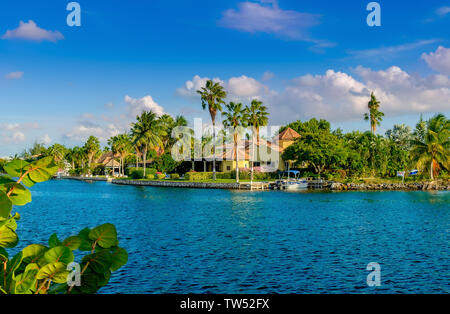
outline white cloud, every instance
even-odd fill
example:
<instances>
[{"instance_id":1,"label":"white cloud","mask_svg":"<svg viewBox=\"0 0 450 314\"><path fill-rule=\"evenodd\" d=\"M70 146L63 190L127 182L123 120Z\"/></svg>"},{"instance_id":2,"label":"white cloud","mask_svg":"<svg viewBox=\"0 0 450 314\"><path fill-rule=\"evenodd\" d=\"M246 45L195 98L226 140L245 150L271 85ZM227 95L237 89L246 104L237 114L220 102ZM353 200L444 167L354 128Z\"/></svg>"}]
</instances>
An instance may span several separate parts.
<instances>
[{"instance_id":1,"label":"white cloud","mask_svg":"<svg viewBox=\"0 0 450 314\"><path fill-rule=\"evenodd\" d=\"M127 105L127 113L129 116L134 118L139 115L144 111L152 111L159 116L164 115L164 108L154 101L150 95L145 96L139 99L133 98L127 95L125 97L125 101Z\"/></svg>"},{"instance_id":2,"label":"white cloud","mask_svg":"<svg viewBox=\"0 0 450 314\"><path fill-rule=\"evenodd\" d=\"M436 10L436 13L441 16L443 16L449 13L450 13L450 6L443 6L445 7L441 7Z\"/></svg>"},{"instance_id":3,"label":"white cloud","mask_svg":"<svg viewBox=\"0 0 450 314\"><path fill-rule=\"evenodd\" d=\"M349 50L348 52L351 57L364 59L371 58L383 58L385 59L391 56L399 53L416 49L433 44L440 40L434 39L428 40L420 40L415 42L398 45L392 46L362 50Z\"/></svg>"},{"instance_id":4,"label":"white cloud","mask_svg":"<svg viewBox=\"0 0 450 314\"><path fill-rule=\"evenodd\" d=\"M280 94L265 100L269 103L272 119L278 123L296 119L307 119L313 117L325 118L331 121L343 121L361 118L363 113L367 111L367 105L370 94L372 90L381 102L381 110L387 114L392 116L417 112L431 112L448 111L450 104L450 81L446 75L435 75L428 77L423 77L409 74L398 67L394 66L385 70L375 71L360 66L355 69L355 74L359 76L360 80L346 73L329 70L323 75L305 75L296 79Z\"/></svg>"},{"instance_id":5,"label":"white cloud","mask_svg":"<svg viewBox=\"0 0 450 314\"><path fill-rule=\"evenodd\" d=\"M267 71L263 73L262 81L268 81L272 79L275 75L275 74L269 71Z\"/></svg>"},{"instance_id":6,"label":"white cloud","mask_svg":"<svg viewBox=\"0 0 450 314\"><path fill-rule=\"evenodd\" d=\"M301 40L312 41L307 34L306 30L313 26L319 24L319 16L312 14L299 12L291 10L283 10L279 8L276 1L265 0L261 3L269 3L272 5L263 5L252 2L242 2L238 4L238 9L230 9L225 11L222 18L219 22L219 25L229 28L251 33L261 32L280 36L295 40Z\"/></svg>"},{"instance_id":7,"label":"white cloud","mask_svg":"<svg viewBox=\"0 0 450 314\"><path fill-rule=\"evenodd\" d=\"M98 137L101 142L105 142L111 137L119 134L125 130L120 128L113 123L109 123L105 125L101 124L94 123L89 121L81 121L74 127L73 127L71 131L65 135L65 138L72 140L79 141L85 141L90 135Z\"/></svg>"},{"instance_id":8,"label":"white cloud","mask_svg":"<svg viewBox=\"0 0 450 314\"><path fill-rule=\"evenodd\" d=\"M219 82L227 92L228 99L234 101L247 101L256 98L260 98L270 93L269 88L257 80L253 78L243 75L238 77L232 77L226 81L216 78L213 79L214 82ZM177 89L177 94L191 100L197 100L201 97L196 91L200 89L206 85L206 83L210 78L206 77L202 77L195 75L192 80L188 80L185 84L185 86Z\"/></svg>"},{"instance_id":9,"label":"white cloud","mask_svg":"<svg viewBox=\"0 0 450 314\"><path fill-rule=\"evenodd\" d=\"M2 39L20 39L40 42L43 41L48 41L55 42L64 38L62 34L58 31L49 31L41 28L37 26L35 22L29 19L28 23L20 21L18 28L11 30L7 30L5 34L2 37Z\"/></svg>"},{"instance_id":10,"label":"white cloud","mask_svg":"<svg viewBox=\"0 0 450 314\"><path fill-rule=\"evenodd\" d=\"M39 142L45 145L49 145L52 141L49 135L47 134L44 135L44 136L39 139Z\"/></svg>"},{"instance_id":11,"label":"white cloud","mask_svg":"<svg viewBox=\"0 0 450 314\"><path fill-rule=\"evenodd\" d=\"M422 57L430 67L434 70L443 74L450 75L450 48L446 48L442 46L440 46L435 52L431 52L428 54L424 53L423 52Z\"/></svg>"},{"instance_id":12,"label":"white cloud","mask_svg":"<svg viewBox=\"0 0 450 314\"><path fill-rule=\"evenodd\" d=\"M21 142L25 141L25 134L22 132L18 131L13 133L12 138L13 142Z\"/></svg>"},{"instance_id":13,"label":"white cloud","mask_svg":"<svg viewBox=\"0 0 450 314\"><path fill-rule=\"evenodd\" d=\"M17 71L19 72L14 72L8 73L5 77L8 79L20 79L22 78L24 73Z\"/></svg>"}]
</instances>

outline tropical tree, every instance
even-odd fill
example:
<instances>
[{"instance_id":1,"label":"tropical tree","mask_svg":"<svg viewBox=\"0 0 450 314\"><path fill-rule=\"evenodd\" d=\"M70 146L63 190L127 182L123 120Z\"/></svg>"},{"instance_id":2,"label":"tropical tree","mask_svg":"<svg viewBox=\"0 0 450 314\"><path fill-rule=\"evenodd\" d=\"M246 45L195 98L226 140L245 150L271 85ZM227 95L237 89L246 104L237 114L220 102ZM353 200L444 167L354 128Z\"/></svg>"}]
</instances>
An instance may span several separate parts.
<instances>
[{"instance_id":1,"label":"tropical tree","mask_svg":"<svg viewBox=\"0 0 450 314\"><path fill-rule=\"evenodd\" d=\"M90 136L83 147L87 155L89 169L91 169L91 165L96 155L100 152L101 148L100 147L100 142L98 138L94 136Z\"/></svg>"},{"instance_id":2,"label":"tropical tree","mask_svg":"<svg viewBox=\"0 0 450 314\"><path fill-rule=\"evenodd\" d=\"M267 126L268 122L268 116L267 107L263 106L262 102L254 99L249 107L246 107L247 115L248 119L247 124L252 127L252 145L251 168L251 180L253 180L254 174L254 143L256 138L256 140L259 145L259 132L261 126Z\"/></svg>"},{"instance_id":3,"label":"tropical tree","mask_svg":"<svg viewBox=\"0 0 450 314\"><path fill-rule=\"evenodd\" d=\"M57 164L61 166L62 163L65 158L67 152L67 148L60 144L56 143L51 146L47 148L47 150L45 154L47 156L51 156Z\"/></svg>"},{"instance_id":4,"label":"tropical tree","mask_svg":"<svg viewBox=\"0 0 450 314\"><path fill-rule=\"evenodd\" d=\"M133 145L137 145L142 148L141 152L142 152L144 167L144 176L146 176L146 164L147 154L150 149L156 149L163 146L162 137L166 134L162 126L160 121L155 113L151 111L144 111L141 115L136 117L137 122L133 123L131 132L132 136L132 141Z\"/></svg>"},{"instance_id":5,"label":"tropical tree","mask_svg":"<svg viewBox=\"0 0 450 314\"><path fill-rule=\"evenodd\" d=\"M123 174L125 173L124 168L124 162L125 158L129 155L132 148L132 145L130 137L128 134L120 134L116 136L114 136L108 140L108 145L110 145L112 153L115 154L113 155L118 154L120 159L119 174Z\"/></svg>"},{"instance_id":6,"label":"tropical tree","mask_svg":"<svg viewBox=\"0 0 450 314\"><path fill-rule=\"evenodd\" d=\"M239 103L230 102L229 104L226 104L226 110L223 114L224 118L223 122L223 126L232 128L233 135L234 149L234 157L236 165L236 182L239 182L239 175L238 154L238 150L239 138L243 127L246 127L249 119L248 120L247 110L243 110L243 104Z\"/></svg>"},{"instance_id":7,"label":"tropical tree","mask_svg":"<svg viewBox=\"0 0 450 314\"><path fill-rule=\"evenodd\" d=\"M426 121L425 131L421 129L414 133L418 135L412 142L412 148L411 153L414 160L419 168L425 168L429 167L431 181L434 180L436 171L441 167L443 167L448 170L450 162L450 120L446 118L443 114L439 114ZM423 134L419 134L419 131L424 131ZM424 126L419 123L420 127Z\"/></svg>"},{"instance_id":8,"label":"tropical tree","mask_svg":"<svg viewBox=\"0 0 450 314\"><path fill-rule=\"evenodd\" d=\"M213 180L216 180L216 144L215 139L216 138L215 131L215 121L217 112L222 112L222 104L226 104L224 100L226 98L227 94L224 89L219 83L215 83L211 80L208 80L205 87L203 87L196 92L201 95L202 106L204 110L208 108L211 117L213 128Z\"/></svg>"},{"instance_id":9,"label":"tropical tree","mask_svg":"<svg viewBox=\"0 0 450 314\"><path fill-rule=\"evenodd\" d=\"M371 99L368 104L369 113L364 114L364 120L366 121L370 121L371 131L373 135L376 133L377 125L378 127L381 123L383 116L384 118L384 113L380 111L379 112L380 104L380 103L375 96L373 92L371 94Z\"/></svg>"}]
</instances>

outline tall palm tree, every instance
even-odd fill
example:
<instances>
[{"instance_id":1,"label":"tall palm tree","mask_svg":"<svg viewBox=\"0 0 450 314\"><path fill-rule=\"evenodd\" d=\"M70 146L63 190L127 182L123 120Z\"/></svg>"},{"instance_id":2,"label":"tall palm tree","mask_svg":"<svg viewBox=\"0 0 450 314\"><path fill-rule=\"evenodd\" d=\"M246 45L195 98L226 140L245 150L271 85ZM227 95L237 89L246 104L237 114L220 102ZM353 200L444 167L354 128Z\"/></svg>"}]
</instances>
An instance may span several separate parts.
<instances>
[{"instance_id":1,"label":"tall palm tree","mask_svg":"<svg viewBox=\"0 0 450 314\"><path fill-rule=\"evenodd\" d=\"M67 150L63 145L56 143L47 148L46 155L48 156L52 156L57 164L59 164L64 160Z\"/></svg>"},{"instance_id":2,"label":"tall palm tree","mask_svg":"<svg viewBox=\"0 0 450 314\"><path fill-rule=\"evenodd\" d=\"M377 125L378 127L381 123L383 116L384 118L384 113L380 111L379 112L380 104L380 103L376 98L373 92L371 94L371 99L368 104L369 113L364 115L364 120L366 121L370 121L371 131L373 135L376 133Z\"/></svg>"},{"instance_id":3,"label":"tall palm tree","mask_svg":"<svg viewBox=\"0 0 450 314\"><path fill-rule=\"evenodd\" d=\"M90 136L84 146L84 149L87 155L88 159L88 164L89 170L90 172L92 162L95 157L100 151L100 142L98 138L94 136Z\"/></svg>"},{"instance_id":4,"label":"tall palm tree","mask_svg":"<svg viewBox=\"0 0 450 314\"><path fill-rule=\"evenodd\" d=\"M238 153L238 145L240 132L239 127L246 127L248 121L247 110L243 109L243 107L241 103L230 102L229 104L226 104L226 109L227 111L223 113L224 117L223 124L226 127L231 127L233 130L234 154L234 157L236 165L236 182L239 182L239 176Z\"/></svg>"},{"instance_id":5,"label":"tall palm tree","mask_svg":"<svg viewBox=\"0 0 450 314\"><path fill-rule=\"evenodd\" d=\"M450 165L450 120L446 118L443 114L438 114L426 122L426 126L423 134L416 134L416 138L412 142L412 148L411 152L413 160L417 162L418 167L429 166L430 176L431 180L434 180L434 172L441 166L448 170Z\"/></svg>"},{"instance_id":6,"label":"tall palm tree","mask_svg":"<svg viewBox=\"0 0 450 314\"><path fill-rule=\"evenodd\" d=\"M144 111L141 115L136 117L137 122L132 124L132 142L134 145L138 145L142 147L142 151L144 167L144 176L146 176L146 160L149 149L156 149L163 146L162 138L165 134L165 133L161 125L161 122L158 118L156 114L151 111Z\"/></svg>"},{"instance_id":7,"label":"tall palm tree","mask_svg":"<svg viewBox=\"0 0 450 314\"><path fill-rule=\"evenodd\" d=\"M124 161L126 157L130 154L132 144L130 138L128 134L120 134L118 135L113 137L108 140L108 144L111 146L111 150L114 154L118 154L120 159L119 174L123 174L125 173L124 168Z\"/></svg>"},{"instance_id":8,"label":"tall palm tree","mask_svg":"<svg viewBox=\"0 0 450 314\"><path fill-rule=\"evenodd\" d=\"M202 106L204 110L208 108L211 118L213 126L213 180L216 180L216 160L215 123L216 113L222 111L222 104L226 104L224 100L226 98L227 94L224 89L219 83L215 83L211 80L208 80L205 87L203 87L196 92L201 95Z\"/></svg>"},{"instance_id":9,"label":"tall palm tree","mask_svg":"<svg viewBox=\"0 0 450 314\"><path fill-rule=\"evenodd\" d=\"M261 126L267 126L268 122L268 116L267 107L263 106L262 102L254 99L249 107L246 107L248 118L248 126L252 126L252 144L251 177L251 181L253 181L254 175L254 147L255 137L258 144L259 144L259 132Z\"/></svg>"}]
</instances>

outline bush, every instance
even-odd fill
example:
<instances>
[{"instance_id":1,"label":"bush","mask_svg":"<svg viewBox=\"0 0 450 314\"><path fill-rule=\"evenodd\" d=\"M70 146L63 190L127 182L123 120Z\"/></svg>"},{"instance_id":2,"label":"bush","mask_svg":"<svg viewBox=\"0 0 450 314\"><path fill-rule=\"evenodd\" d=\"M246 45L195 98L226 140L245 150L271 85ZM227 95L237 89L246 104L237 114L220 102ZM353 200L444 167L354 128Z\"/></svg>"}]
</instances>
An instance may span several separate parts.
<instances>
[{"instance_id":1,"label":"bush","mask_svg":"<svg viewBox=\"0 0 450 314\"><path fill-rule=\"evenodd\" d=\"M158 180L162 180L165 179L166 175L162 173L157 173L157 178Z\"/></svg>"},{"instance_id":2,"label":"bush","mask_svg":"<svg viewBox=\"0 0 450 314\"><path fill-rule=\"evenodd\" d=\"M177 173L173 174L170 174L170 179L175 180L179 180L180 179L180 175Z\"/></svg>"},{"instance_id":3,"label":"bush","mask_svg":"<svg viewBox=\"0 0 450 314\"><path fill-rule=\"evenodd\" d=\"M154 180L155 179L155 175L150 173L151 174L146 174L146 179L150 180Z\"/></svg>"},{"instance_id":4,"label":"bush","mask_svg":"<svg viewBox=\"0 0 450 314\"><path fill-rule=\"evenodd\" d=\"M144 173L143 169L137 169L132 171L130 176L131 176L132 179L143 179L144 177Z\"/></svg>"},{"instance_id":5,"label":"bush","mask_svg":"<svg viewBox=\"0 0 450 314\"><path fill-rule=\"evenodd\" d=\"M212 180L213 178L213 173L211 172L189 172L185 174L185 179L189 181L197 181L208 180Z\"/></svg>"}]
</instances>

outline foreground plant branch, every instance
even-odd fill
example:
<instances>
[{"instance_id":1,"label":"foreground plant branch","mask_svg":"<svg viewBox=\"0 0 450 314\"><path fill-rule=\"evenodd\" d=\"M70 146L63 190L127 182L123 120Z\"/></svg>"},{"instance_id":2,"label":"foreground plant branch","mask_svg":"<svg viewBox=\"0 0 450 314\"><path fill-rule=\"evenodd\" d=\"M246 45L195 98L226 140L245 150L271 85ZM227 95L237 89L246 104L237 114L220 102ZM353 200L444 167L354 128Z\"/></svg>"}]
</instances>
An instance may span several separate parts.
<instances>
[{"instance_id":1,"label":"foreground plant branch","mask_svg":"<svg viewBox=\"0 0 450 314\"><path fill-rule=\"evenodd\" d=\"M31 187L35 184L51 179L58 169L52 157L46 157L30 163L22 160L14 160L5 165L4 168L8 175L0 176L0 262L2 266L0 270L0 294L33 294L96 293L99 289L107 284L112 273L124 265L128 259L128 255L125 249L119 247L116 228L111 224L104 224L92 229L86 228L80 231L77 235L71 236L61 242L55 233L49 238L48 245L34 244L28 246L11 258L6 250L16 247L19 241L18 235L16 234L17 222L21 217L17 212L12 214L13 206L23 206L31 201L31 192L25 187ZM69 267L74 261L74 254L76 250L89 253L80 260L82 271L78 274L69 273ZM80 285L68 284L73 275L80 278Z\"/></svg>"}]
</instances>

